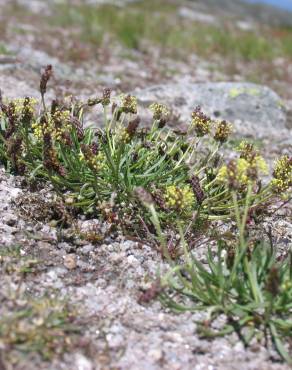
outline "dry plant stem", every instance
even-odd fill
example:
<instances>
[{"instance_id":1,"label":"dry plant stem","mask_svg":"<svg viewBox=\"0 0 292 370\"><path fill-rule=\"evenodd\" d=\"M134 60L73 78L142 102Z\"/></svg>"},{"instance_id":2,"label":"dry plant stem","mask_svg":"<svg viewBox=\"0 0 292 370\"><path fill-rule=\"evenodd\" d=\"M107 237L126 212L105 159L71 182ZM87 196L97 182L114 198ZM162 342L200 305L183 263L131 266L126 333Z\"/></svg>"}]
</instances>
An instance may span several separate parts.
<instances>
[{"instance_id":1,"label":"dry plant stem","mask_svg":"<svg viewBox=\"0 0 292 370\"><path fill-rule=\"evenodd\" d=\"M44 112L46 113L47 111L45 100L44 94L41 94L41 99Z\"/></svg>"}]
</instances>

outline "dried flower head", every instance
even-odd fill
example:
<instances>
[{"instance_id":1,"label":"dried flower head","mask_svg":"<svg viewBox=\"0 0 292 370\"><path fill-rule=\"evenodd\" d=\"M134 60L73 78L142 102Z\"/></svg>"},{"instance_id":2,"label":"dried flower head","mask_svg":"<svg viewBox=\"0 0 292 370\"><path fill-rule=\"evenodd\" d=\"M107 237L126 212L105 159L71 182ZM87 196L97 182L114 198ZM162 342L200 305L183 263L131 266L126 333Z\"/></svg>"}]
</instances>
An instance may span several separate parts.
<instances>
[{"instance_id":1,"label":"dried flower head","mask_svg":"<svg viewBox=\"0 0 292 370\"><path fill-rule=\"evenodd\" d=\"M82 161L85 160L91 170L95 172L99 171L105 168L106 168L106 157L104 153L100 151L99 152L98 144L94 143L90 145L81 144L81 151L79 155L79 159Z\"/></svg>"},{"instance_id":2,"label":"dried flower head","mask_svg":"<svg viewBox=\"0 0 292 370\"><path fill-rule=\"evenodd\" d=\"M190 183L194 194L199 205L200 204L204 201L205 196L204 192L200 184L200 179L197 177L199 176L192 176L190 180Z\"/></svg>"},{"instance_id":3,"label":"dried flower head","mask_svg":"<svg viewBox=\"0 0 292 370\"><path fill-rule=\"evenodd\" d=\"M156 205L161 209L165 211L167 210L167 208L164 197L163 192L163 191L154 187L151 190L151 194Z\"/></svg>"},{"instance_id":4,"label":"dried flower head","mask_svg":"<svg viewBox=\"0 0 292 370\"><path fill-rule=\"evenodd\" d=\"M141 120L139 116L134 119L135 120L130 121L126 129L127 132L131 139L135 134L136 132Z\"/></svg>"},{"instance_id":5,"label":"dried flower head","mask_svg":"<svg viewBox=\"0 0 292 370\"><path fill-rule=\"evenodd\" d=\"M29 125L34 116L35 110L36 99L31 99L30 97L26 97L23 102L23 105L21 114L21 118L22 122L26 125Z\"/></svg>"},{"instance_id":6,"label":"dried flower head","mask_svg":"<svg viewBox=\"0 0 292 370\"><path fill-rule=\"evenodd\" d=\"M149 107L153 114L153 119L159 121L163 118L165 119L169 117L170 113L170 112L166 105L158 103L152 103Z\"/></svg>"},{"instance_id":7,"label":"dried flower head","mask_svg":"<svg viewBox=\"0 0 292 370\"><path fill-rule=\"evenodd\" d=\"M50 133L45 133L43 139L44 140L43 145L43 158L44 167L50 171L53 171L57 173L61 176L65 176L66 172L65 168L61 165L57 157L57 154L54 148L52 143L52 139Z\"/></svg>"},{"instance_id":8,"label":"dried flower head","mask_svg":"<svg viewBox=\"0 0 292 370\"><path fill-rule=\"evenodd\" d=\"M87 100L87 104L88 106L92 106L100 104L102 104L104 107L110 105L111 99L110 101L111 95L111 91L109 88L105 88L103 91L102 97L92 98L91 98Z\"/></svg>"},{"instance_id":9,"label":"dried flower head","mask_svg":"<svg viewBox=\"0 0 292 370\"><path fill-rule=\"evenodd\" d=\"M218 141L218 142L222 143L226 142L230 135L232 131L232 125L226 121L224 120L222 121L218 121L216 125L216 128L214 136L214 140Z\"/></svg>"},{"instance_id":10,"label":"dried flower head","mask_svg":"<svg viewBox=\"0 0 292 370\"><path fill-rule=\"evenodd\" d=\"M13 135L8 139L6 144L7 152L7 153L11 160L11 164L13 169L17 174L22 175L24 174L25 166L21 158L22 152L22 143L23 141L21 137Z\"/></svg>"},{"instance_id":11,"label":"dried flower head","mask_svg":"<svg viewBox=\"0 0 292 370\"><path fill-rule=\"evenodd\" d=\"M79 142L80 141L84 139L84 128L82 122L76 117L71 117L70 120L70 124L75 128Z\"/></svg>"},{"instance_id":12,"label":"dried flower head","mask_svg":"<svg viewBox=\"0 0 292 370\"><path fill-rule=\"evenodd\" d=\"M277 296L280 290L280 280L279 271L277 267L275 266L273 266L270 270L266 283L266 289L273 297Z\"/></svg>"},{"instance_id":13,"label":"dried flower head","mask_svg":"<svg viewBox=\"0 0 292 370\"><path fill-rule=\"evenodd\" d=\"M51 77L53 72L52 65L47 65L44 71L41 76L40 83L40 92L42 96L43 98L46 92L47 84Z\"/></svg>"},{"instance_id":14,"label":"dried flower head","mask_svg":"<svg viewBox=\"0 0 292 370\"><path fill-rule=\"evenodd\" d=\"M65 142L68 135L68 133L72 127L72 123L70 113L68 110L61 110L58 106L53 110L53 114L48 113L46 119L42 121L37 121L32 124L33 132L34 136L38 139L41 140L46 133L50 134L51 138L56 141L60 141L64 140Z\"/></svg>"},{"instance_id":15,"label":"dried flower head","mask_svg":"<svg viewBox=\"0 0 292 370\"><path fill-rule=\"evenodd\" d=\"M5 115L8 120L8 125L7 129L5 133L5 139L7 139L9 138L16 132L17 128L17 116L15 110L16 110L16 106L14 102L12 100L6 107L5 112L4 110Z\"/></svg>"},{"instance_id":16,"label":"dried flower head","mask_svg":"<svg viewBox=\"0 0 292 370\"><path fill-rule=\"evenodd\" d=\"M206 135L210 133L212 120L209 117L203 113L200 106L197 106L193 112L192 115L192 119L191 124L195 131L198 137L201 137Z\"/></svg>"},{"instance_id":17,"label":"dried flower head","mask_svg":"<svg viewBox=\"0 0 292 370\"><path fill-rule=\"evenodd\" d=\"M176 211L181 212L189 211L193 206L195 202L195 199L193 191L191 187L187 185L180 187L176 187L178 186L171 185L166 188L165 195L164 195L166 206L171 209Z\"/></svg>"},{"instance_id":18,"label":"dried flower head","mask_svg":"<svg viewBox=\"0 0 292 370\"><path fill-rule=\"evenodd\" d=\"M110 105L111 99L111 90L109 88L105 88L103 91L102 101L101 102L103 106L106 106Z\"/></svg>"},{"instance_id":19,"label":"dried flower head","mask_svg":"<svg viewBox=\"0 0 292 370\"><path fill-rule=\"evenodd\" d=\"M152 205L154 203L153 198L150 193L146 191L143 187L136 187L134 191L135 196L143 203L147 205Z\"/></svg>"},{"instance_id":20,"label":"dried flower head","mask_svg":"<svg viewBox=\"0 0 292 370\"><path fill-rule=\"evenodd\" d=\"M250 162L253 160L253 159L258 153L255 149L253 144L248 142L244 140L239 145L236 150L240 153L240 157L245 159Z\"/></svg>"},{"instance_id":21,"label":"dried flower head","mask_svg":"<svg viewBox=\"0 0 292 370\"><path fill-rule=\"evenodd\" d=\"M274 189L274 191L282 193L292 188L292 157L289 158L288 155L285 155L278 159L276 163L273 174L274 179L272 181L272 185Z\"/></svg>"},{"instance_id":22,"label":"dried flower head","mask_svg":"<svg viewBox=\"0 0 292 370\"><path fill-rule=\"evenodd\" d=\"M120 108L122 112L127 113L137 114L137 99L135 96L129 95L121 95L121 106Z\"/></svg>"},{"instance_id":23,"label":"dried flower head","mask_svg":"<svg viewBox=\"0 0 292 370\"><path fill-rule=\"evenodd\" d=\"M7 139L15 133L19 124L30 125L35 113L35 107L38 102L36 99L28 97L24 98L20 98L14 99L5 103L2 101L0 105L1 110L0 117L7 119L8 127L6 131L5 136Z\"/></svg>"}]
</instances>

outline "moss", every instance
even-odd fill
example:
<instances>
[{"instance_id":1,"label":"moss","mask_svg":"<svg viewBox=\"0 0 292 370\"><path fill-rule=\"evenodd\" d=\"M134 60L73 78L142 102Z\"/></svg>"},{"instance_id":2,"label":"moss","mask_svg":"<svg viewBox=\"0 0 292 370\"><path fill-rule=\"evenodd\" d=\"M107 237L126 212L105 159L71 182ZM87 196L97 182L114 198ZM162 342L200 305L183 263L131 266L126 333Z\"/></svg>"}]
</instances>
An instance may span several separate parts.
<instances>
[{"instance_id":1,"label":"moss","mask_svg":"<svg viewBox=\"0 0 292 370\"><path fill-rule=\"evenodd\" d=\"M243 88L234 88L230 89L229 94L230 97L234 99L238 97L243 94L247 94L253 96L260 96L260 90L257 88L247 88L241 87Z\"/></svg>"}]
</instances>

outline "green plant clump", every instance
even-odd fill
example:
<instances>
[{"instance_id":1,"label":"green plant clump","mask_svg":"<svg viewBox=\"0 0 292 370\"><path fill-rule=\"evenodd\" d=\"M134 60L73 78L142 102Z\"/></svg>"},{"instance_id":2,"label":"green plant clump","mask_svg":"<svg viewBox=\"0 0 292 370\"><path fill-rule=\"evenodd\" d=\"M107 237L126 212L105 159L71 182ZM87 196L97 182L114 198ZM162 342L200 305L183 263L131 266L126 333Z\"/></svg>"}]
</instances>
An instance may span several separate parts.
<instances>
[{"instance_id":1,"label":"green plant clump","mask_svg":"<svg viewBox=\"0 0 292 370\"><path fill-rule=\"evenodd\" d=\"M23 306L23 299L19 304L15 304L11 312L3 315L0 319L0 344L2 349L16 350L25 353L33 352L38 353L44 360L51 360L56 354L60 356L69 349L73 348L74 340L78 339L77 334L80 334L80 329L74 321L76 314L66 301L51 298L44 296L37 299L26 300ZM7 362L13 361L17 361L16 356L12 359L7 357ZM10 356L8 351L7 356Z\"/></svg>"},{"instance_id":2,"label":"green plant clump","mask_svg":"<svg viewBox=\"0 0 292 370\"><path fill-rule=\"evenodd\" d=\"M127 94L112 99L110 90L105 89L101 96L82 102L71 97L63 101L54 99L48 107L45 98L47 85L52 73L52 66L47 66L41 77L40 85L41 101L27 97L6 102L0 95L0 161L13 173L26 176L28 182L37 181L51 183L66 207L75 215L81 213L91 217L97 217L142 237L154 239L172 267L168 275L162 279L160 296L163 302L177 311L208 310L210 324L219 314L225 314L228 321L220 335L236 330L247 345L262 327L265 338L271 337L278 351L286 361L291 362L281 338L291 335L292 287L291 283L292 273L291 255L282 263L277 262L274 251L262 245L250 245L245 228L247 219L258 213L266 203L279 196L289 199L292 185L292 160L287 156L281 157L276 163L271 181L264 183L261 176L269 173L265 161L252 144L242 141L233 160L225 161L222 147L228 140L231 133L231 125L225 121L214 121L197 107L193 112L186 132L172 130L166 127L171 112L163 104L153 103L150 107L153 118L151 127L140 127L141 120L137 114L137 98ZM223 220L236 217L239 233L238 242L231 247L219 242L215 258L209 249L207 268L191 256L189 244L202 225L213 220ZM86 113L93 106L101 107L103 114L103 122L86 128ZM169 247L177 235L177 229L180 233L178 245L185 255L185 264L176 265ZM11 330L11 326L0 322L0 336ZM27 331L20 343L30 342ZM51 340L51 328L43 333ZM38 346L40 340L33 340L33 346ZM215 334L205 330L204 334ZM58 316L57 322L64 320Z\"/></svg>"},{"instance_id":3,"label":"green plant clump","mask_svg":"<svg viewBox=\"0 0 292 370\"><path fill-rule=\"evenodd\" d=\"M41 78L40 87L42 106L37 113L38 101L28 97L7 102L1 98L0 159L7 169L14 173L27 176L29 181L46 180L52 184L63 200L66 207L80 213L85 213L88 217L97 216L133 232L140 236L149 236L156 233L151 229L150 214L141 204L141 198L136 190L140 188L147 189L159 215L164 230L168 231L175 230L178 222L188 225L189 235L207 221L228 219L234 207L231 189L237 192L239 206L243 205L248 187L251 186L250 202L252 208L275 197L275 189L279 195L291 187L291 159L283 157L278 164L281 168L275 169L275 179L270 183L263 185L260 180L262 174L268 173L265 161L252 145L244 142L239 146L237 158L226 163L220 150L231 134L231 125L225 121L214 121L207 116L197 107L192 114L187 132L175 131L165 127L170 115L167 107L159 103L154 103L150 106L153 116L152 126L148 128L140 128L140 119L137 113L137 99L130 95L123 95L113 99L109 90L105 89L102 96L83 102L70 98L64 101L53 100L49 108L46 104L45 96L47 85L52 73L52 67L48 65ZM87 110L94 106L101 106L104 118L102 122L86 128L84 124Z\"/></svg>"},{"instance_id":4,"label":"green plant clump","mask_svg":"<svg viewBox=\"0 0 292 370\"><path fill-rule=\"evenodd\" d=\"M267 345L272 341L279 354L287 363L292 364L292 359L288 349L288 339L292 339L292 251L278 259L270 236L270 245L262 241L254 242L248 238L246 226L250 203L250 196L251 188L249 188L246 198L246 204L241 214L236 193L233 191L233 197L238 228L238 240L231 245L219 239L215 253L209 249L207 255L207 262L205 266L189 252L182 235L185 253L185 262L180 265L173 264L169 272L160 281L160 292L156 289L162 302L176 312L195 311L207 312L207 317L205 323L197 323L202 337L217 337L235 332L247 347L252 340L263 341ZM227 321L220 330L212 329L212 323L221 315L225 315ZM284 345L287 339L287 346Z\"/></svg>"}]
</instances>

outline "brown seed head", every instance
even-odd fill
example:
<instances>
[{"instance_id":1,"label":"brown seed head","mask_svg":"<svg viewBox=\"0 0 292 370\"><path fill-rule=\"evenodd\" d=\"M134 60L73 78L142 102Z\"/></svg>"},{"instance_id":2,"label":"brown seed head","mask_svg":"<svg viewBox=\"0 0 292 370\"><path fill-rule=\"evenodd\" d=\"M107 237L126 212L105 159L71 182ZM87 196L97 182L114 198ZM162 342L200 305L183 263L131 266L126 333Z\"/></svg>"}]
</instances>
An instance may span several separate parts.
<instances>
[{"instance_id":1,"label":"brown seed head","mask_svg":"<svg viewBox=\"0 0 292 370\"><path fill-rule=\"evenodd\" d=\"M205 199L205 195L203 190L200 184L200 180L199 180L198 176L192 176L190 180L190 183L195 196L198 203L198 204L202 204L203 200Z\"/></svg>"},{"instance_id":2,"label":"brown seed head","mask_svg":"<svg viewBox=\"0 0 292 370\"><path fill-rule=\"evenodd\" d=\"M44 71L41 76L40 83L40 92L43 98L44 94L45 95L47 87L47 84L50 79L52 75L53 71L52 65L47 65Z\"/></svg>"},{"instance_id":3,"label":"brown seed head","mask_svg":"<svg viewBox=\"0 0 292 370\"><path fill-rule=\"evenodd\" d=\"M134 191L134 193L139 200L143 203L149 205L153 204L153 199L150 193L146 191L143 187L137 187Z\"/></svg>"},{"instance_id":4,"label":"brown seed head","mask_svg":"<svg viewBox=\"0 0 292 370\"><path fill-rule=\"evenodd\" d=\"M134 120L130 121L126 130L130 137L133 137L136 132L137 129L139 125L141 120L139 116L137 116Z\"/></svg>"},{"instance_id":5,"label":"brown seed head","mask_svg":"<svg viewBox=\"0 0 292 370\"><path fill-rule=\"evenodd\" d=\"M275 298L279 292L280 284L280 280L278 268L275 266L273 266L270 270L266 285L266 290L271 293Z\"/></svg>"}]
</instances>

